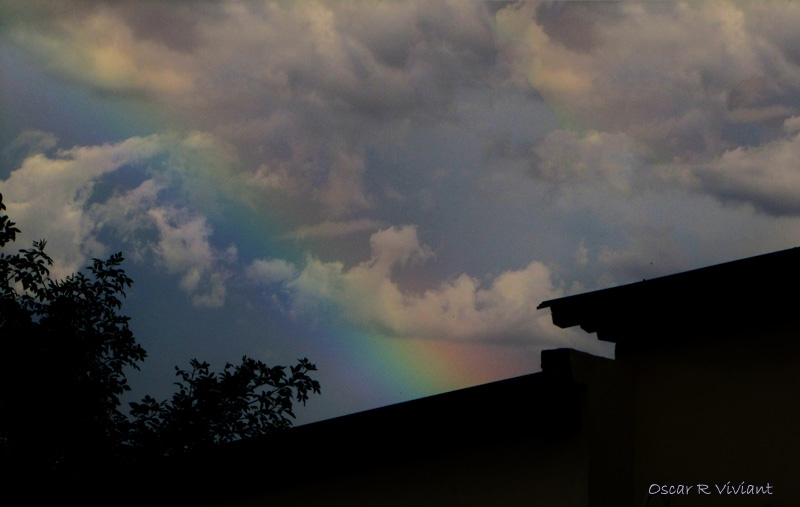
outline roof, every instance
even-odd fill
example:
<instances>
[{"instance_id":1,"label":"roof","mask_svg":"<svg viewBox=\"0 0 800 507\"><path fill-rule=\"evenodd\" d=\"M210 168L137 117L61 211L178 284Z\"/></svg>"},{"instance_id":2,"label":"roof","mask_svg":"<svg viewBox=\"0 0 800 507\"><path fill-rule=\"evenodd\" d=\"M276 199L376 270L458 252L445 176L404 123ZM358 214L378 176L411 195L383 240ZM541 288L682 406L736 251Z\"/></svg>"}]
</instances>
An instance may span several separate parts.
<instances>
[{"instance_id":1,"label":"roof","mask_svg":"<svg viewBox=\"0 0 800 507\"><path fill-rule=\"evenodd\" d=\"M673 330L690 324L694 328L701 326L713 327L742 326L800 320L796 307L800 289L800 247L780 251L611 288L542 302L537 308L550 308L554 324L562 328L578 326L590 333L597 332L600 340L615 342L632 340L643 331Z\"/></svg>"}]
</instances>

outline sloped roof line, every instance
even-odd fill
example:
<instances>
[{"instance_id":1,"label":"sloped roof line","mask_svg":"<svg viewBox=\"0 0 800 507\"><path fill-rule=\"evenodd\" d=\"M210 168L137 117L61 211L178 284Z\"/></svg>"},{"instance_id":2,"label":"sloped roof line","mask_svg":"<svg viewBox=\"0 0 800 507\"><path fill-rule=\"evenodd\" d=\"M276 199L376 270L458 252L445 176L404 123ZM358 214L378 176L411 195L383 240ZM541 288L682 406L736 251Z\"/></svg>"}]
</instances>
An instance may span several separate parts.
<instances>
[{"instance_id":1,"label":"sloped roof line","mask_svg":"<svg viewBox=\"0 0 800 507\"><path fill-rule=\"evenodd\" d=\"M544 301L537 308L550 308L554 324L563 328L579 325L587 332L598 332L598 338L616 342L607 336L599 336L602 331L640 326L652 326L660 323L667 313L681 309L681 320L699 319L709 323L736 315L744 318L755 312L777 313L797 304L796 298L786 298L786 287L800 291L800 247L788 249L601 290Z\"/></svg>"}]
</instances>

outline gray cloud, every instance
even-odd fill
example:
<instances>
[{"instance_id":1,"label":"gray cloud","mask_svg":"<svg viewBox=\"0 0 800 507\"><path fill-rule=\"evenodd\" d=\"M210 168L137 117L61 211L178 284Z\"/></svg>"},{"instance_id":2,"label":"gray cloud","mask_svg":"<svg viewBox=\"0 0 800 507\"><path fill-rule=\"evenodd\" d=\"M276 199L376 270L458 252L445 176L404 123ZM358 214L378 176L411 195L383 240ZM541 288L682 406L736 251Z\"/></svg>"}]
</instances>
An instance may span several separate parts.
<instances>
[{"instance_id":1,"label":"gray cloud","mask_svg":"<svg viewBox=\"0 0 800 507\"><path fill-rule=\"evenodd\" d=\"M596 262L603 268L605 280L601 281L602 285L614 285L633 282L682 271L686 269L686 263L680 245L669 228L663 226L645 225L630 231L628 245L623 248L602 247L597 254Z\"/></svg>"},{"instance_id":2,"label":"gray cloud","mask_svg":"<svg viewBox=\"0 0 800 507\"><path fill-rule=\"evenodd\" d=\"M235 148L237 161L230 167L252 185L246 195L266 201L277 195L288 196L298 207L317 210L310 214L314 222L345 217L376 206L377 198L362 183L368 166L363 156L368 145L383 148L403 144L418 127L429 127L443 122L472 121L457 110L457 101L478 105L490 96L479 93L457 97L458 88L495 86L507 78L506 62L498 61L493 13L480 3L439 1L431 2L373 3L305 2L299 3L207 2L189 8L187 3L89 2L70 12L69 23L55 16L56 31L34 23L14 32L19 45L48 62L52 71L104 92L123 94L139 93L139 99L154 102L181 123L206 131ZM528 100L543 108L533 95L527 99L512 84L506 88L521 105ZM520 119L509 126L515 128L524 123Z\"/></svg>"},{"instance_id":3,"label":"gray cloud","mask_svg":"<svg viewBox=\"0 0 800 507\"><path fill-rule=\"evenodd\" d=\"M372 206L374 200L363 187L364 151L367 145L385 146L403 142L415 126L453 120L454 91L458 83L487 81L496 69L490 17L480 4L437 3L306 3L292 4L231 3L223 21L204 26L205 46L194 55L197 90L180 111L240 148L244 163L257 169L257 180L274 191L288 192L301 200L310 197L327 208L329 217L340 217Z\"/></svg>"},{"instance_id":4,"label":"gray cloud","mask_svg":"<svg viewBox=\"0 0 800 507\"><path fill-rule=\"evenodd\" d=\"M599 194L596 188L612 189L595 200L666 185L704 193L726 202L747 202L770 214L795 214L793 168L777 159L782 150L794 153L792 137L781 126L798 108L797 37L791 29L799 11L790 4L690 3L536 4L527 2L486 4L442 1L433 2L371 3L309 2L205 2L189 8L186 3L153 2L148 10L132 2L72 2L72 10L49 2L7 3L15 21L5 24L15 43L50 66L51 71L94 90L135 92L164 111L178 127L209 131L205 140L228 151L215 167L202 169L224 177L243 199L263 205L280 201L289 229L306 238L352 231L373 223L358 219L364 211L393 224L381 195L416 196L431 214L452 205L431 190L438 162L414 168L413 177L396 176L408 185L364 185L371 171L368 149L380 152L409 146L418 131L456 127L446 140L484 146L484 165L472 173L454 163L447 168L463 182L479 171L509 178L518 196L542 196L513 180L528 168L533 186L582 187L574 195ZM609 244L604 267L615 272L635 272L612 259L623 247ZM565 213L574 212L580 205L566 194L559 199ZM624 220L609 214L609 230ZM614 215L637 212L620 204ZM36 17L52 5L55 15ZM598 242L588 242L590 252L598 252ZM392 213L404 206L395 198Z\"/></svg>"},{"instance_id":5,"label":"gray cloud","mask_svg":"<svg viewBox=\"0 0 800 507\"><path fill-rule=\"evenodd\" d=\"M597 50L601 44L603 32L606 27L624 19L622 5L618 2L542 2L535 8L535 17L536 21L553 41L566 47L572 51L587 53Z\"/></svg>"},{"instance_id":6,"label":"gray cloud","mask_svg":"<svg viewBox=\"0 0 800 507\"><path fill-rule=\"evenodd\" d=\"M800 134L793 130L783 138L755 147L744 148L740 147L726 152L713 165L698 167L694 171L703 190L725 202L749 203L759 211L776 216L789 215L800 215L800 167L797 162L800 158ZM786 121L787 130L797 129L797 116Z\"/></svg>"},{"instance_id":7,"label":"gray cloud","mask_svg":"<svg viewBox=\"0 0 800 507\"><path fill-rule=\"evenodd\" d=\"M214 0L205 0L197 2L168 2L150 1L145 3L128 1L118 2L105 2L106 7L111 8L125 21L125 25L131 30L135 38L142 40L147 40L162 44L173 50L188 53L198 50L202 43L202 28L204 24L222 20L225 15L222 2Z\"/></svg>"},{"instance_id":8,"label":"gray cloud","mask_svg":"<svg viewBox=\"0 0 800 507\"><path fill-rule=\"evenodd\" d=\"M557 183L567 181L574 183L606 183L618 191L629 192L631 185L631 179L638 164L637 155L632 142L626 135L589 132L586 136L578 137L574 132L565 130L555 130L534 148L536 162L533 168L535 176L544 180Z\"/></svg>"},{"instance_id":9,"label":"gray cloud","mask_svg":"<svg viewBox=\"0 0 800 507\"><path fill-rule=\"evenodd\" d=\"M524 74L532 85L575 127L611 133L623 132L644 145L654 161L709 161L730 147L723 142L721 131L734 123L777 119L778 123L792 114L795 105L787 102L796 88L798 67L787 55L789 34L775 35L772 29L783 13L791 20L797 17L797 9L787 4L771 4L767 7L725 2L668 3L617 3L600 7L591 4L569 5L550 13L556 7L522 7L512 16L501 11L497 16L501 31L509 32L514 50L506 53L516 71ZM517 17L524 15L531 16L530 24L520 24ZM586 22L580 25L575 21L585 18Z\"/></svg>"},{"instance_id":10,"label":"gray cloud","mask_svg":"<svg viewBox=\"0 0 800 507\"><path fill-rule=\"evenodd\" d=\"M285 236L288 239L302 240L320 238L331 238L350 235L361 232L368 231L373 231L384 225L379 221L368 219L360 219L351 221L326 221L322 223L309 226L302 226L295 230Z\"/></svg>"}]
</instances>

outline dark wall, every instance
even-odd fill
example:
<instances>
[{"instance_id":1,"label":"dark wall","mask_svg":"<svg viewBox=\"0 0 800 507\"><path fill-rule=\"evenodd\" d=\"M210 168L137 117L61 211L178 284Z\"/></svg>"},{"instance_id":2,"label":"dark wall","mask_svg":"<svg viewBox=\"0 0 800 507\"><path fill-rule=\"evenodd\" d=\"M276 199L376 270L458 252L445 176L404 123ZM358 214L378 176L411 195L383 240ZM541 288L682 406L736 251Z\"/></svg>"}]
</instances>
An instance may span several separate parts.
<instances>
[{"instance_id":1,"label":"dark wall","mask_svg":"<svg viewBox=\"0 0 800 507\"><path fill-rule=\"evenodd\" d=\"M635 467L634 490L641 503L652 484L693 486L687 494L670 496L670 506L761 506L800 505L800 484L798 480L800 452L800 330L797 326L768 326L742 331L709 332L701 336L688 334L671 346L667 340L654 340L658 345L617 344L617 360L632 369L634 380ZM725 487L730 480L730 487L771 486L772 495L720 494L715 486ZM709 496L698 492L698 484L708 485ZM662 499L653 499L649 505L662 505Z\"/></svg>"}]
</instances>

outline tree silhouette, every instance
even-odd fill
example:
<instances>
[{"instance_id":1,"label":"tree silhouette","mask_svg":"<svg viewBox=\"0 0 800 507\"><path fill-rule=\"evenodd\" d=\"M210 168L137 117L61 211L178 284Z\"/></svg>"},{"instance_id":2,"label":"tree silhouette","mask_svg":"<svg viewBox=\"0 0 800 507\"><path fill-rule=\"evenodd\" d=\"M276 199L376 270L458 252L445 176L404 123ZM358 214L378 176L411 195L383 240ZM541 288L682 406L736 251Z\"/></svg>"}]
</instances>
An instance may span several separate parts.
<instances>
[{"instance_id":1,"label":"tree silhouette","mask_svg":"<svg viewBox=\"0 0 800 507\"><path fill-rule=\"evenodd\" d=\"M317 368L304 358L286 374L284 366L269 367L259 361L244 357L240 366L229 365L219 374L211 372L209 364L192 358L189 371L176 368L180 381L171 400L159 402L147 395L140 403L131 403L130 415L120 412L120 396L127 390L126 368L138 369L146 354L129 329L129 317L119 315L125 291L133 283L121 267L123 256L118 252L105 261L94 259L87 276L80 272L61 280L52 279L48 268L54 263L44 250L46 243L42 240L14 254L0 254L0 473L54 473L61 476L86 475L143 456L168 456L186 453L200 448L259 435L291 425L293 399L305 403L310 392L320 393L320 384L307 375ZM0 249L15 240L19 231L3 212L6 208L0 195Z\"/></svg>"},{"instance_id":2,"label":"tree silhouette","mask_svg":"<svg viewBox=\"0 0 800 507\"><path fill-rule=\"evenodd\" d=\"M317 368L306 359L300 360L298 365L290 367L291 375L287 375L283 366L271 367L245 356L239 366L227 364L223 372L217 374L210 372L208 363L191 359L191 371L175 368L182 381L176 383L179 389L169 401L158 402L148 395L141 403L131 403L131 414L135 419L130 436L133 445L141 447L147 452L162 455L174 455L209 446L262 435L278 429L291 427L293 397L305 404L309 391L319 393L320 385L306 374ZM264 386L272 389L257 391Z\"/></svg>"}]
</instances>

